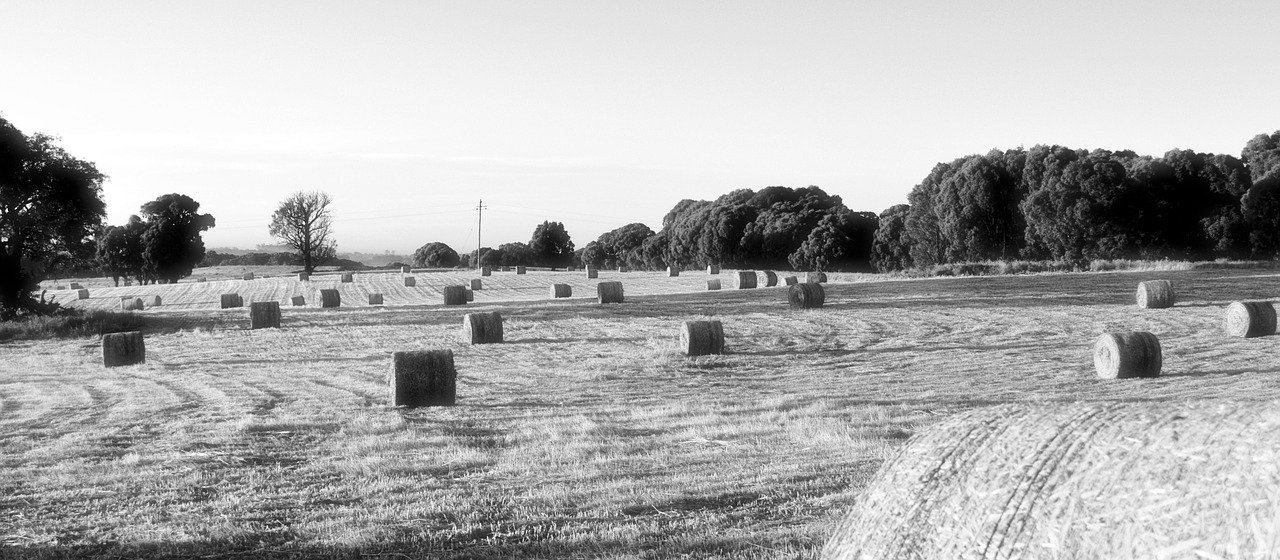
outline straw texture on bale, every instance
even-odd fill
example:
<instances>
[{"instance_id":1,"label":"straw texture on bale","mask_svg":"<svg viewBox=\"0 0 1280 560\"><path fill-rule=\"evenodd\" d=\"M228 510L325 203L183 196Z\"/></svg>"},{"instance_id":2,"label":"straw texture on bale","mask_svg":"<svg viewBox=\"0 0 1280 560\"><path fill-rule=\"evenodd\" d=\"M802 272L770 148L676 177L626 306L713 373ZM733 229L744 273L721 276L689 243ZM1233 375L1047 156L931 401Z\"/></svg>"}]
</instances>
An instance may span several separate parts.
<instances>
[{"instance_id":1,"label":"straw texture on bale","mask_svg":"<svg viewBox=\"0 0 1280 560\"><path fill-rule=\"evenodd\" d=\"M798 278L793 275L787 276L783 279L785 285L788 286L796 285L798 282Z\"/></svg>"},{"instance_id":2,"label":"straw texture on bale","mask_svg":"<svg viewBox=\"0 0 1280 560\"><path fill-rule=\"evenodd\" d=\"M503 342L503 324L501 315L497 312L488 312L484 313L468 313L463 316L463 341L473 345L478 344L499 343Z\"/></svg>"},{"instance_id":3,"label":"straw texture on bale","mask_svg":"<svg viewBox=\"0 0 1280 560\"><path fill-rule=\"evenodd\" d=\"M622 282L612 281L614 282L602 282L597 285L598 297L598 303L602 304L613 303L624 303L624 294Z\"/></svg>"},{"instance_id":4,"label":"straw texture on bale","mask_svg":"<svg viewBox=\"0 0 1280 560\"><path fill-rule=\"evenodd\" d=\"M778 278L777 274L773 271L764 271L765 279L765 287L772 287L777 286L778 282Z\"/></svg>"},{"instance_id":5,"label":"straw texture on bale","mask_svg":"<svg viewBox=\"0 0 1280 560\"><path fill-rule=\"evenodd\" d=\"M309 281L309 274L304 272L302 273L298 273L297 278L298 281Z\"/></svg>"},{"instance_id":6,"label":"straw texture on bale","mask_svg":"<svg viewBox=\"0 0 1280 560\"><path fill-rule=\"evenodd\" d=\"M806 272L806 283L824 283L827 281L827 277L825 273L821 272Z\"/></svg>"},{"instance_id":7,"label":"straw texture on bale","mask_svg":"<svg viewBox=\"0 0 1280 560\"><path fill-rule=\"evenodd\" d=\"M470 290L482 290L482 280L478 278L470 280Z\"/></svg>"},{"instance_id":8,"label":"straw texture on bale","mask_svg":"<svg viewBox=\"0 0 1280 560\"><path fill-rule=\"evenodd\" d=\"M126 297L121 299L121 311L140 311L144 309L144 305L141 298L131 297Z\"/></svg>"},{"instance_id":9,"label":"straw texture on bale","mask_svg":"<svg viewBox=\"0 0 1280 560\"><path fill-rule=\"evenodd\" d=\"M525 275L527 272L527 268L524 266L516 266L515 269L515 273L518 275Z\"/></svg>"},{"instance_id":10,"label":"straw texture on bale","mask_svg":"<svg viewBox=\"0 0 1280 560\"><path fill-rule=\"evenodd\" d=\"M751 289L757 287L757 276L755 271L737 271L737 289Z\"/></svg>"},{"instance_id":11,"label":"straw texture on bale","mask_svg":"<svg viewBox=\"0 0 1280 560\"><path fill-rule=\"evenodd\" d=\"M711 291L720 290L721 288L721 283L720 279L707 279L707 290Z\"/></svg>"},{"instance_id":12,"label":"straw texture on bale","mask_svg":"<svg viewBox=\"0 0 1280 560\"><path fill-rule=\"evenodd\" d=\"M723 354L724 348L724 336L722 323L718 320L706 320L702 321L688 321L683 323L680 335L680 348L683 353L689 356L694 356L718 354Z\"/></svg>"},{"instance_id":13,"label":"straw texture on bale","mask_svg":"<svg viewBox=\"0 0 1280 560\"><path fill-rule=\"evenodd\" d=\"M1275 335L1277 330L1277 320L1276 311L1272 302L1233 302L1227 308L1224 320L1224 328L1230 336L1249 338L1254 337Z\"/></svg>"},{"instance_id":14,"label":"straw texture on bale","mask_svg":"<svg viewBox=\"0 0 1280 560\"><path fill-rule=\"evenodd\" d=\"M369 305L383 305L383 293L372 293L368 295L368 301Z\"/></svg>"},{"instance_id":15,"label":"straw texture on bale","mask_svg":"<svg viewBox=\"0 0 1280 560\"><path fill-rule=\"evenodd\" d=\"M553 298L567 298L572 296L572 287L568 284L553 284L550 289L550 296Z\"/></svg>"},{"instance_id":16,"label":"straw texture on bale","mask_svg":"<svg viewBox=\"0 0 1280 560\"><path fill-rule=\"evenodd\" d=\"M411 276L407 276L403 278L403 282L405 287L416 287L416 278Z\"/></svg>"},{"instance_id":17,"label":"straw texture on bale","mask_svg":"<svg viewBox=\"0 0 1280 560\"><path fill-rule=\"evenodd\" d=\"M586 270L586 277L589 279L594 279L598 278L598 269L592 267L588 267L584 270Z\"/></svg>"},{"instance_id":18,"label":"straw texture on bale","mask_svg":"<svg viewBox=\"0 0 1280 560\"><path fill-rule=\"evenodd\" d=\"M467 302L467 291L466 286L456 285L454 286L445 286L443 289L443 305L465 305Z\"/></svg>"},{"instance_id":19,"label":"straw texture on bale","mask_svg":"<svg viewBox=\"0 0 1280 560\"><path fill-rule=\"evenodd\" d=\"M1149 332L1124 332L1122 333L1107 333L1100 336L1094 347L1094 363L1098 378L1106 379L1133 378L1153 378L1159 376L1162 365L1162 353L1160 344L1156 336Z\"/></svg>"},{"instance_id":20,"label":"straw texture on bale","mask_svg":"<svg viewBox=\"0 0 1280 560\"><path fill-rule=\"evenodd\" d=\"M104 334L102 338L103 362L105 367L114 367L145 363L145 346L142 333L137 331L119 333Z\"/></svg>"},{"instance_id":21,"label":"straw texture on bale","mask_svg":"<svg viewBox=\"0 0 1280 560\"><path fill-rule=\"evenodd\" d=\"M250 329L276 328L280 328L281 314L279 302L273 301L268 302L250 302Z\"/></svg>"},{"instance_id":22,"label":"straw texture on bale","mask_svg":"<svg viewBox=\"0 0 1280 560\"><path fill-rule=\"evenodd\" d=\"M716 275L720 274L720 265L708 265L707 274L712 275Z\"/></svg>"},{"instance_id":23,"label":"straw texture on bale","mask_svg":"<svg viewBox=\"0 0 1280 560\"><path fill-rule=\"evenodd\" d=\"M220 305L222 309L243 307L243 302L242 298L239 294L233 293L221 294L220 299Z\"/></svg>"},{"instance_id":24,"label":"straw texture on bale","mask_svg":"<svg viewBox=\"0 0 1280 560\"><path fill-rule=\"evenodd\" d=\"M341 276L341 283L349 283L353 282L353 274L349 272L344 272Z\"/></svg>"},{"instance_id":25,"label":"straw texture on bale","mask_svg":"<svg viewBox=\"0 0 1280 560\"><path fill-rule=\"evenodd\" d=\"M790 309L813 309L822 307L825 302L825 291L821 284L797 283L788 287L788 301Z\"/></svg>"},{"instance_id":26,"label":"straw texture on bale","mask_svg":"<svg viewBox=\"0 0 1280 560\"><path fill-rule=\"evenodd\" d=\"M393 406L419 407L424 406L453 406L456 400L456 372L452 350L393 352L390 379Z\"/></svg>"},{"instance_id":27,"label":"straw texture on bale","mask_svg":"<svg viewBox=\"0 0 1280 560\"><path fill-rule=\"evenodd\" d=\"M85 299L89 299L89 291L86 289L78 289L77 294L77 298L82 300Z\"/></svg>"},{"instance_id":28,"label":"straw texture on bale","mask_svg":"<svg viewBox=\"0 0 1280 560\"><path fill-rule=\"evenodd\" d=\"M469 289L465 289L465 293L466 301L469 302L473 302L474 300L474 290L467 288Z\"/></svg>"},{"instance_id":29,"label":"straw texture on bale","mask_svg":"<svg viewBox=\"0 0 1280 560\"><path fill-rule=\"evenodd\" d=\"M1246 403L1214 401L1194 402L1041 403L977 408L945 419L911 438L875 475L828 540L820 556L827 560L914 558L921 559L1265 558L1274 555L1280 534L1280 402Z\"/></svg>"},{"instance_id":30,"label":"straw texture on bale","mask_svg":"<svg viewBox=\"0 0 1280 560\"><path fill-rule=\"evenodd\" d=\"M481 276L491 276L493 270L489 267L482 267L481 270Z\"/></svg>"},{"instance_id":31,"label":"straw texture on bale","mask_svg":"<svg viewBox=\"0 0 1280 560\"><path fill-rule=\"evenodd\" d=\"M305 306L305 300L304 296L293 296L291 299L291 304L294 306Z\"/></svg>"},{"instance_id":32,"label":"straw texture on bale","mask_svg":"<svg viewBox=\"0 0 1280 560\"><path fill-rule=\"evenodd\" d=\"M243 274L243 280L254 280L254 273L252 272L247 272Z\"/></svg>"},{"instance_id":33,"label":"straw texture on bale","mask_svg":"<svg viewBox=\"0 0 1280 560\"><path fill-rule=\"evenodd\" d=\"M667 269L667 277L678 277L680 272L678 268L670 266Z\"/></svg>"},{"instance_id":34,"label":"straw texture on bale","mask_svg":"<svg viewBox=\"0 0 1280 560\"><path fill-rule=\"evenodd\" d=\"M1176 298L1171 283L1167 280L1154 280L1139 283L1136 296L1137 304L1140 308L1148 308L1153 309L1173 307Z\"/></svg>"},{"instance_id":35,"label":"straw texture on bale","mask_svg":"<svg viewBox=\"0 0 1280 560\"><path fill-rule=\"evenodd\" d=\"M406 265L407 266L402 266L400 270L402 274L407 274L411 273L411 267Z\"/></svg>"},{"instance_id":36,"label":"straw texture on bale","mask_svg":"<svg viewBox=\"0 0 1280 560\"><path fill-rule=\"evenodd\" d=\"M320 289L321 308L331 308L340 307L341 303L341 297L339 291L336 289Z\"/></svg>"}]
</instances>

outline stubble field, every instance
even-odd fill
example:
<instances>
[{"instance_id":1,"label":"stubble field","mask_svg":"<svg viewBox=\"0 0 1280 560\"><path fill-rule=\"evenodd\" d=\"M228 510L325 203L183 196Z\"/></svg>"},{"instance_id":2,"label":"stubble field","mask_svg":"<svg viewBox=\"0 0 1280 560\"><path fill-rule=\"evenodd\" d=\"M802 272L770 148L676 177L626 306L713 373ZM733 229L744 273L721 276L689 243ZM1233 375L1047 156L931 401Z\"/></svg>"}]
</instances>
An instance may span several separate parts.
<instances>
[{"instance_id":1,"label":"stubble field","mask_svg":"<svg viewBox=\"0 0 1280 560\"><path fill-rule=\"evenodd\" d=\"M1008 402L1273 400L1280 396L1278 338L1229 339L1220 328L1225 306L1235 300L1273 300L1280 275L1264 270L1073 274L888 281L834 274L822 310L788 310L784 287L704 292L706 274L602 273L597 281L567 272L494 273L466 308L440 306L440 287L473 277L467 273L418 273L416 288L405 288L399 274L360 274L352 284L322 275L305 284L289 277L117 288L90 284L93 297L71 305L115 309L122 295L162 295L163 306L147 310L146 364L105 370L97 338L0 342L0 556L241 557L247 556L493 558L812 558L873 473L910 435L957 411ZM458 372L458 406L407 410L390 408L387 375L393 351L452 348ZM1100 382L1093 374L1091 343L1105 331L1155 332L1164 348L1163 378ZM728 355L687 359L675 349L681 322L705 317L723 321ZM282 329L248 330L247 309L217 310L218 294L233 291L249 302L306 296L307 307L282 305ZM472 346L460 343L461 316L470 311L501 311L506 343ZM1171 279L1180 301L1173 309L1142 310L1132 303L1139 280ZM622 280L627 303L601 306L594 303L594 284ZM320 287L342 289L342 309L318 309L315 293ZM549 300L548 285L572 283L575 299ZM385 293L386 306L367 306L367 293ZM732 270L718 276L730 288Z\"/></svg>"}]
</instances>

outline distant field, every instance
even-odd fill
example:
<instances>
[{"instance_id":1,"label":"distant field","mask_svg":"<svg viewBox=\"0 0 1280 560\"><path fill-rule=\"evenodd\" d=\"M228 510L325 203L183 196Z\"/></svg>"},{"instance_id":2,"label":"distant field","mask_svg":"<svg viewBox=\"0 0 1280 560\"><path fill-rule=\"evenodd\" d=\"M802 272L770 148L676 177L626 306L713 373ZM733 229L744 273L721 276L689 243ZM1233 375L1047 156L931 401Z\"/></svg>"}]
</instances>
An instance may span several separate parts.
<instances>
[{"instance_id":1,"label":"distant field","mask_svg":"<svg viewBox=\"0 0 1280 560\"><path fill-rule=\"evenodd\" d=\"M440 306L440 287L476 277L466 272L415 273L419 286L405 289L398 273L362 273L349 285L323 274L306 283L288 277L119 288L89 284L93 298L70 305L114 309L122 295L161 295L165 305L152 311L145 365L103 369L98 339L0 342L0 556L216 557L279 556L350 558L513 558L812 558L878 466L911 434L960 410L1007 402L1245 400L1280 398L1278 338L1228 339L1220 328L1225 306L1233 300L1276 300L1280 276L1271 271L1196 270L874 281L868 276L832 276L824 309L797 313L787 309L783 287L705 292L706 274L602 273L593 281L580 272L493 273L467 308ZM403 411L388 407L387 371L393 350L452 348L459 373L459 406ZM1090 345L1103 331L1146 330L1156 333L1164 349L1164 378L1104 382L1094 379ZM689 360L674 349L682 320L722 319L730 354ZM249 331L246 309L217 310L217 294L235 291L248 302L307 296L306 308L283 307L283 329ZM472 346L459 343L462 314L498 310L505 318L505 344ZM1141 310L1132 301L1139 280L1171 279L1180 301L1173 309ZM596 281L622 280L628 303L601 307L592 301ZM320 310L313 301L320 286L342 289L343 309ZM546 287L555 282L573 284L575 299L548 301ZM368 307L363 293L384 292L387 306Z\"/></svg>"}]
</instances>

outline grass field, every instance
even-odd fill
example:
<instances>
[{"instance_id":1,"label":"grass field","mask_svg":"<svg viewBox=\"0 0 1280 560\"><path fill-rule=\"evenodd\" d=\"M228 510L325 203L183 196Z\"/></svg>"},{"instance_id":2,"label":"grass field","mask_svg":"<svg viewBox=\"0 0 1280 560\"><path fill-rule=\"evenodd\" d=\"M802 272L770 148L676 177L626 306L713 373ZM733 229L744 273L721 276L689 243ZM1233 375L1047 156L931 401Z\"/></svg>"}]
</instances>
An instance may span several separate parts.
<instances>
[{"instance_id":1,"label":"grass field","mask_svg":"<svg viewBox=\"0 0 1280 560\"><path fill-rule=\"evenodd\" d=\"M878 281L869 276L833 275L822 310L789 311L783 287L706 292L706 274L618 273L494 273L466 308L441 306L439 288L471 277L465 273L417 273L418 287L404 288L400 273L360 273L350 285L324 275L302 284L291 277L123 287L90 284L91 300L58 299L88 309L117 307L121 295L161 295L164 305L146 311L146 364L105 370L97 338L2 342L0 355L0 556L444 558L812 558L878 466L913 433L957 411L1007 402L1273 400L1280 396L1278 338L1229 339L1220 328L1225 306L1235 300L1275 300L1280 276L1272 271L1190 270ZM389 408L388 367L394 350L452 348L459 373L457 407L409 410ZM1164 347L1164 376L1153 380L1098 381L1094 376L1090 346L1103 331L1154 331ZM681 321L704 318L723 320L729 354L690 359L675 350ZM217 310L218 294L232 291L256 302L306 295L305 308L283 307L283 328L249 331L246 309ZM462 314L471 311L500 311L505 319L505 344L472 346L459 343ZM1133 304L1138 281L1171 279L1180 301L1173 309L1143 310ZM596 281L622 280L628 302L604 307L593 302ZM325 286L343 290L343 308L319 310L314 292ZM573 284L574 299L547 300L552 282ZM363 294L384 292L387 306L369 307Z\"/></svg>"}]
</instances>

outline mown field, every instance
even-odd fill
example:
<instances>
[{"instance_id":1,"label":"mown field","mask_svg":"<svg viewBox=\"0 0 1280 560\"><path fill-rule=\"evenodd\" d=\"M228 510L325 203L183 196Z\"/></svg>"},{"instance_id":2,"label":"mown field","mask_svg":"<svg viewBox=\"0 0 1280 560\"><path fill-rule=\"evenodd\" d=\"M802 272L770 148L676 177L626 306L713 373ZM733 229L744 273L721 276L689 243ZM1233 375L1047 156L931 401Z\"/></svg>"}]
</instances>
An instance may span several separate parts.
<instances>
[{"instance_id":1,"label":"mown field","mask_svg":"<svg viewBox=\"0 0 1280 560\"><path fill-rule=\"evenodd\" d=\"M789 311L783 287L704 292L706 273L601 273L599 280L622 280L628 302L604 307L593 303L594 283L578 272L493 273L467 308L440 306L439 288L472 277L466 273L418 273L416 288L405 288L398 273L358 274L350 285L324 275L303 284L290 277L122 287L89 284L93 297L71 305L114 309L123 295L161 295L164 305L147 311L146 364L105 370L97 338L0 342L0 557L66 557L599 558L812 558L877 468L912 434L958 411L1008 402L1273 400L1280 396L1280 338L1230 339L1220 329L1225 306L1233 300L1275 300L1280 276L1271 271L1199 271L1069 274L888 281L834 274L822 310ZM459 373L457 407L402 410L389 407L388 371L392 351L452 348ZM1101 381L1094 377L1091 345L1102 332L1154 331L1164 347L1164 375L1160 379ZM705 317L723 320L729 354L687 359L675 349L681 322ZM305 308L283 307L283 328L249 331L246 309L217 310L218 294L232 291L256 301L308 297ZM472 346L460 343L461 316L468 311L500 311L505 319L505 344ZM1139 280L1171 279L1180 301L1173 309L1142 310L1132 303ZM343 290L343 309L319 309L314 298L320 286ZM551 282L572 283L576 298L552 301L545 295ZM386 306L369 307L363 294L385 293Z\"/></svg>"}]
</instances>

